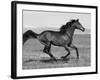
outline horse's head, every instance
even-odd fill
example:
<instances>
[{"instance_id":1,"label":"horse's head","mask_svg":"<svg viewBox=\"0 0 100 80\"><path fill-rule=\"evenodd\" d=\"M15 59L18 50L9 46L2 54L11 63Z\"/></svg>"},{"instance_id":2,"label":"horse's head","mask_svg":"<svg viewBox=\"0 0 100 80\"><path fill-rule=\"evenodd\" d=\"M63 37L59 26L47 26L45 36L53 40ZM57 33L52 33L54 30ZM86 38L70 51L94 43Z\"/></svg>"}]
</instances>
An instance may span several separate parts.
<instances>
[{"instance_id":1,"label":"horse's head","mask_svg":"<svg viewBox=\"0 0 100 80\"><path fill-rule=\"evenodd\" d=\"M78 18L77 21L76 19L73 23L73 26L75 26L75 28L81 30L81 31L85 31L85 29L80 23Z\"/></svg>"}]
</instances>

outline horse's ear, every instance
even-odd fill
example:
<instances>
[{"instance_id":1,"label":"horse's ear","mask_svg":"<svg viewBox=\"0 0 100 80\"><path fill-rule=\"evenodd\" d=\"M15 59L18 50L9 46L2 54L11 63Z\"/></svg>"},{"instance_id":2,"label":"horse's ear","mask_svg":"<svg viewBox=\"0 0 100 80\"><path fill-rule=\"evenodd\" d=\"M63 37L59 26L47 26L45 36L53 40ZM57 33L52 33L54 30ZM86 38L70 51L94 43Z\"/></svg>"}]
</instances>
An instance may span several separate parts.
<instances>
[{"instance_id":1,"label":"horse's ear","mask_svg":"<svg viewBox=\"0 0 100 80\"><path fill-rule=\"evenodd\" d=\"M79 22L79 19L75 20L78 22Z\"/></svg>"}]
</instances>

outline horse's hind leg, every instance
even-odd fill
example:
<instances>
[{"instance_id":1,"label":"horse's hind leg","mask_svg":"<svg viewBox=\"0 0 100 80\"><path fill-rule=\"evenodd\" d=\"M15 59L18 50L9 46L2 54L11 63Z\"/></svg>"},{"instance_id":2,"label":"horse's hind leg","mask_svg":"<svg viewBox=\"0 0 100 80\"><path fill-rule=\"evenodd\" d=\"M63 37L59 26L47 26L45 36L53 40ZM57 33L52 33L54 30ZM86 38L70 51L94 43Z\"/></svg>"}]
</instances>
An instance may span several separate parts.
<instances>
[{"instance_id":1,"label":"horse's hind leg","mask_svg":"<svg viewBox=\"0 0 100 80\"><path fill-rule=\"evenodd\" d=\"M77 58L78 59L79 59L79 55L77 47L72 44L71 43L70 47L76 50Z\"/></svg>"},{"instance_id":2,"label":"horse's hind leg","mask_svg":"<svg viewBox=\"0 0 100 80\"><path fill-rule=\"evenodd\" d=\"M51 48L51 44L47 45L45 45L45 48L44 46L43 52L48 54L53 60L56 60L56 58L52 55L50 50Z\"/></svg>"},{"instance_id":3,"label":"horse's hind leg","mask_svg":"<svg viewBox=\"0 0 100 80\"><path fill-rule=\"evenodd\" d=\"M66 46L64 47L65 49L68 53L67 55L61 57L61 58L66 59L70 54L70 52L69 47Z\"/></svg>"}]
</instances>

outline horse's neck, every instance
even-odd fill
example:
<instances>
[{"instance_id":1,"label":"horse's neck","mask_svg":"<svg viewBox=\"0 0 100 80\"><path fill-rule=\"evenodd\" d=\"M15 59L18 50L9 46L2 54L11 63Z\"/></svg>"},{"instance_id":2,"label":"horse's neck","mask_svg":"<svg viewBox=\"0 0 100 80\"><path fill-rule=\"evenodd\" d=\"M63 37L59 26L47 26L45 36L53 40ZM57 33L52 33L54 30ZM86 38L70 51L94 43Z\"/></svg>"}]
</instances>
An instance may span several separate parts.
<instances>
[{"instance_id":1,"label":"horse's neck","mask_svg":"<svg viewBox=\"0 0 100 80\"><path fill-rule=\"evenodd\" d=\"M72 38L75 30L75 28L76 27L72 26L68 29L67 28L66 34L71 38Z\"/></svg>"}]
</instances>

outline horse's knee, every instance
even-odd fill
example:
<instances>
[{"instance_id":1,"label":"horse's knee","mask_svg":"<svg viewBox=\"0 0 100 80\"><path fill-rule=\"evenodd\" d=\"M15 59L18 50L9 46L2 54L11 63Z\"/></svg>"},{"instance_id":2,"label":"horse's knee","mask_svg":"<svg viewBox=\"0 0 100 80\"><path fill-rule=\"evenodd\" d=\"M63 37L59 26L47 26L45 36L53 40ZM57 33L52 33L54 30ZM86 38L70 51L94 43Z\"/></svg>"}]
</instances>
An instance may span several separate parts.
<instances>
[{"instance_id":1,"label":"horse's knee","mask_svg":"<svg viewBox=\"0 0 100 80\"><path fill-rule=\"evenodd\" d=\"M47 50L44 49L43 52L46 53L47 53Z\"/></svg>"},{"instance_id":2,"label":"horse's knee","mask_svg":"<svg viewBox=\"0 0 100 80\"><path fill-rule=\"evenodd\" d=\"M49 53L49 49L47 48L42 51L45 53Z\"/></svg>"}]
</instances>

